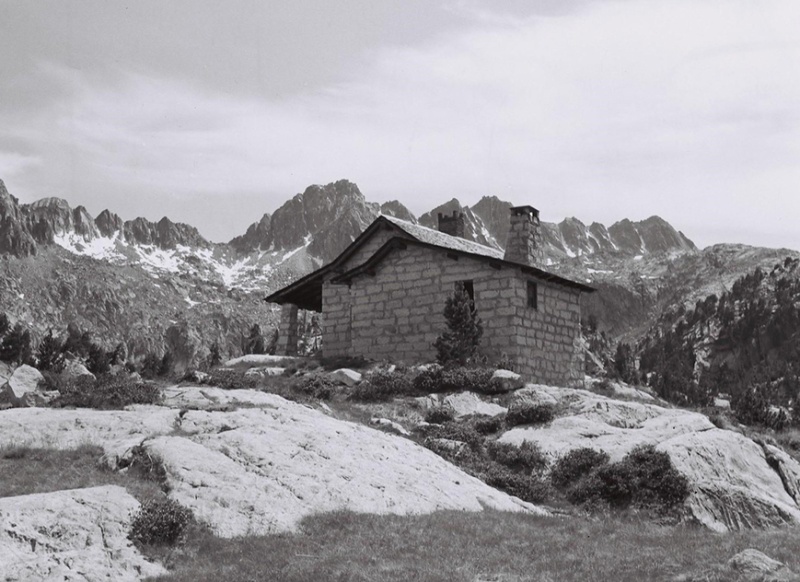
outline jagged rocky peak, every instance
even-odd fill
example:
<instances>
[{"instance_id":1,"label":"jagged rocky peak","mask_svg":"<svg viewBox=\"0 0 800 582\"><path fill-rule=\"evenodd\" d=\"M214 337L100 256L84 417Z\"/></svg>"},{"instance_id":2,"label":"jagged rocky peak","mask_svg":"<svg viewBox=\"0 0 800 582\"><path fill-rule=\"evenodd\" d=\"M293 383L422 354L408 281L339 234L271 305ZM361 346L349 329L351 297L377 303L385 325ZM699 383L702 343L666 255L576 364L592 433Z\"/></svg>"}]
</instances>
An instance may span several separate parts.
<instances>
[{"instance_id":1,"label":"jagged rocky peak","mask_svg":"<svg viewBox=\"0 0 800 582\"><path fill-rule=\"evenodd\" d=\"M175 249L177 245L196 247L207 247L211 244L200 235L196 228L186 224L173 222L165 216L157 223L153 223L142 217L138 217L131 221L126 221L123 226L123 231L126 242L133 244L148 245L155 246L166 250Z\"/></svg>"},{"instance_id":2,"label":"jagged rocky peak","mask_svg":"<svg viewBox=\"0 0 800 582\"><path fill-rule=\"evenodd\" d=\"M645 220L636 223L628 219L624 219L614 224L608 229L612 240L618 249L622 252L635 255L653 253L679 251L696 251L697 249L693 242L672 227L668 222L657 216L653 216Z\"/></svg>"},{"instance_id":3,"label":"jagged rocky peak","mask_svg":"<svg viewBox=\"0 0 800 582\"><path fill-rule=\"evenodd\" d=\"M379 205L367 202L356 184L345 180L340 180L323 186L319 185L311 185L302 193L295 196L274 212L271 221L271 235L272 245L277 249L292 249L304 245L313 237L315 247L311 250L326 260L330 260L336 248L340 251L372 221L379 213Z\"/></svg>"},{"instance_id":4,"label":"jagged rocky peak","mask_svg":"<svg viewBox=\"0 0 800 582\"><path fill-rule=\"evenodd\" d=\"M66 200L56 197L48 197L36 201L30 204L22 206L23 211L27 216L31 231L35 240L40 243L47 244L53 243L56 236L75 234L88 241L99 236L94 220L83 205L72 209Z\"/></svg>"},{"instance_id":5,"label":"jagged rocky peak","mask_svg":"<svg viewBox=\"0 0 800 582\"><path fill-rule=\"evenodd\" d=\"M116 214L107 209L101 212L95 219L95 223L99 231L103 237L109 238L113 236L118 232L122 231L124 227L124 221Z\"/></svg>"},{"instance_id":6,"label":"jagged rocky peak","mask_svg":"<svg viewBox=\"0 0 800 582\"><path fill-rule=\"evenodd\" d=\"M380 210L381 214L394 217L403 220L414 223L418 222L417 221L413 214L401 203L396 200L381 203Z\"/></svg>"},{"instance_id":7,"label":"jagged rocky peak","mask_svg":"<svg viewBox=\"0 0 800 582\"><path fill-rule=\"evenodd\" d=\"M489 246L496 248L501 248L505 245L505 240L500 240L489 230L482 217L475 213L470 207L462 205L458 199L454 198L449 201L435 208L429 212L419 217L419 223L430 228L438 229L438 216L441 212L442 215L452 216L454 212L463 214L465 222L464 234L464 238ZM506 208L506 221L508 224L508 211ZM506 234L508 230L508 226L506 224Z\"/></svg>"},{"instance_id":8,"label":"jagged rocky peak","mask_svg":"<svg viewBox=\"0 0 800 582\"><path fill-rule=\"evenodd\" d=\"M257 250L267 250L270 246L271 242L271 214L265 213L259 221L250 225L245 234L234 238L228 244L241 253L248 253Z\"/></svg>"},{"instance_id":9,"label":"jagged rocky peak","mask_svg":"<svg viewBox=\"0 0 800 582\"><path fill-rule=\"evenodd\" d=\"M471 210L482 219L488 231L497 242L499 246L504 247L508 236L509 226L509 209L514 205L510 202L501 200L495 196L484 196L475 205L471 207Z\"/></svg>"},{"instance_id":10,"label":"jagged rocky peak","mask_svg":"<svg viewBox=\"0 0 800 582\"><path fill-rule=\"evenodd\" d=\"M19 257L36 255L36 243L25 223L23 214L17 199L8 192L4 183L0 179L0 254L12 254Z\"/></svg>"}]
</instances>

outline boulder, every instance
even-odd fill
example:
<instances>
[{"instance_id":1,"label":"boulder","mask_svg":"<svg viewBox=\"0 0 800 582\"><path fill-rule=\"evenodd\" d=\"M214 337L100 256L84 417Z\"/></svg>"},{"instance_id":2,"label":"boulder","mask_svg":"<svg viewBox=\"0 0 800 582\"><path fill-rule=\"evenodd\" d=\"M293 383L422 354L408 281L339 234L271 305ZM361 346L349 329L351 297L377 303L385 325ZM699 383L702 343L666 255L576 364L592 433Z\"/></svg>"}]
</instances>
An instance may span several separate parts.
<instances>
[{"instance_id":1,"label":"boulder","mask_svg":"<svg viewBox=\"0 0 800 582\"><path fill-rule=\"evenodd\" d=\"M718 397L714 397L713 404L714 407L727 410L731 408L730 400Z\"/></svg>"},{"instance_id":2,"label":"boulder","mask_svg":"<svg viewBox=\"0 0 800 582\"><path fill-rule=\"evenodd\" d=\"M351 387L361 382L362 378L362 374L353 370L346 368L341 368L330 373L329 375L330 379L339 384Z\"/></svg>"},{"instance_id":3,"label":"boulder","mask_svg":"<svg viewBox=\"0 0 800 582\"><path fill-rule=\"evenodd\" d=\"M555 405L558 401L556 397L550 393L542 386L529 384L523 388L516 391L512 396L510 405Z\"/></svg>"},{"instance_id":4,"label":"boulder","mask_svg":"<svg viewBox=\"0 0 800 582\"><path fill-rule=\"evenodd\" d=\"M800 581L800 577L789 569L785 564L769 557L760 551L753 549L747 549L740 552L730 559L727 565L733 572L737 573L743 582L795 582Z\"/></svg>"},{"instance_id":5,"label":"boulder","mask_svg":"<svg viewBox=\"0 0 800 582\"><path fill-rule=\"evenodd\" d=\"M443 400L443 405L451 408L454 412L456 417L471 415L495 416L506 413L507 409L497 404L483 401L477 394L470 392L462 392L446 396Z\"/></svg>"},{"instance_id":6,"label":"boulder","mask_svg":"<svg viewBox=\"0 0 800 582\"><path fill-rule=\"evenodd\" d=\"M159 576L168 573L161 565L147 561L127 538L132 516L138 509L140 504L123 488L116 485L39 494L0 498L0 580L56 580L68 582L83 582L87 580L108 580L136 582L146 577Z\"/></svg>"},{"instance_id":7,"label":"boulder","mask_svg":"<svg viewBox=\"0 0 800 582\"><path fill-rule=\"evenodd\" d=\"M499 385L502 391L508 392L522 388L524 385L520 375L512 371L502 369L498 369L493 374L491 379L492 383Z\"/></svg>"},{"instance_id":8,"label":"boulder","mask_svg":"<svg viewBox=\"0 0 800 582\"><path fill-rule=\"evenodd\" d=\"M42 374L36 369L26 364L16 368L0 389L0 402L4 402L10 404L14 407L33 407L46 405L49 400L48 395L44 393L40 390L40 384L44 382Z\"/></svg>"},{"instance_id":9,"label":"boulder","mask_svg":"<svg viewBox=\"0 0 800 582\"><path fill-rule=\"evenodd\" d=\"M205 384L209 380L210 376L208 373L197 370L192 370L186 377L187 380L201 384Z\"/></svg>"},{"instance_id":10,"label":"boulder","mask_svg":"<svg viewBox=\"0 0 800 582\"><path fill-rule=\"evenodd\" d=\"M61 373L61 377L66 380L73 380L77 378L87 376L93 379L96 378L94 374L88 370L84 364L78 360L74 359L68 361Z\"/></svg>"}]
</instances>

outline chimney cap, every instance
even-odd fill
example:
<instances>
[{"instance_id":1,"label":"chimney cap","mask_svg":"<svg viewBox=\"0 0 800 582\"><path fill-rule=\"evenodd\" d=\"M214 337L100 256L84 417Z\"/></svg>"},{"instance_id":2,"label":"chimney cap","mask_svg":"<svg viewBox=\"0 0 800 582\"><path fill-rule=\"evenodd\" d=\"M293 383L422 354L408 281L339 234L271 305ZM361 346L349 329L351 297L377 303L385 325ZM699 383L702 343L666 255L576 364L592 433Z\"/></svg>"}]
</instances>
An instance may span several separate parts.
<instances>
[{"instance_id":1,"label":"chimney cap","mask_svg":"<svg viewBox=\"0 0 800 582\"><path fill-rule=\"evenodd\" d=\"M510 207L510 211L513 215L532 214L538 218L539 212L536 208L529 205L523 205L521 206Z\"/></svg>"}]
</instances>

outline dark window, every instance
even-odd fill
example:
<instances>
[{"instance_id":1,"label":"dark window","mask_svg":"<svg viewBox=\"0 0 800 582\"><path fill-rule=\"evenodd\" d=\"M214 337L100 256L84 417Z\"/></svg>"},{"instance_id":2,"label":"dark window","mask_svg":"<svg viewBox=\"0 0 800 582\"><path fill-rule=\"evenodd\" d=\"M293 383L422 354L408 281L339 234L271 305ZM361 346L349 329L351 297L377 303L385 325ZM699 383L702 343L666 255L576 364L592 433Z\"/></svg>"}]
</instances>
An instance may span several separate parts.
<instances>
[{"instance_id":1,"label":"dark window","mask_svg":"<svg viewBox=\"0 0 800 582\"><path fill-rule=\"evenodd\" d=\"M473 310L475 308L475 304L474 285L472 280L465 280L456 282L456 287L462 287L468 296L472 305Z\"/></svg>"},{"instance_id":2,"label":"dark window","mask_svg":"<svg viewBox=\"0 0 800 582\"><path fill-rule=\"evenodd\" d=\"M527 303L528 307L534 309L538 309L538 287L537 283L528 280L527 285Z\"/></svg>"}]
</instances>

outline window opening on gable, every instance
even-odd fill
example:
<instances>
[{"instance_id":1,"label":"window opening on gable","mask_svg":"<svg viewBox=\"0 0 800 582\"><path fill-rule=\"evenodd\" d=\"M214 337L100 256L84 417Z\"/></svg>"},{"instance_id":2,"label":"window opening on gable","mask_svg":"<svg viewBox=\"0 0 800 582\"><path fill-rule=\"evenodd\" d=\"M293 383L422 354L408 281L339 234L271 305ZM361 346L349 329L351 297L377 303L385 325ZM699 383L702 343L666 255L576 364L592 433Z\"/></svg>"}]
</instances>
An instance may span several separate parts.
<instances>
[{"instance_id":1,"label":"window opening on gable","mask_svg":"<svg viewBox=\"0 0 800 582\"><path fill-rule=\"evenodd\" d=\"M533 309L538 310L538 287L537 283L532 281L527 281L527 303L528 307Z\"/></svg>"},{"instance_id":2,"label":"window opening on gable","mask_svg":"<svg viewBox=\"0 0 800 582\"><path fill-rule=\"evenodd\" d=\"M457 290L460 287L464 289L470 300L471 305L472 309L475 309L475 304L474 285L472 280L464 280L462 281L457 281L456 286Z\"/></svg>"}]
</instances>

